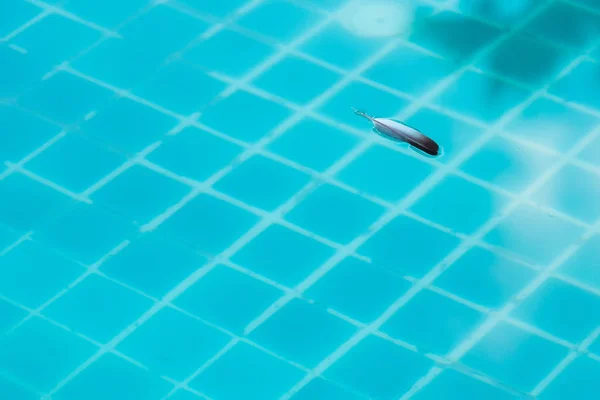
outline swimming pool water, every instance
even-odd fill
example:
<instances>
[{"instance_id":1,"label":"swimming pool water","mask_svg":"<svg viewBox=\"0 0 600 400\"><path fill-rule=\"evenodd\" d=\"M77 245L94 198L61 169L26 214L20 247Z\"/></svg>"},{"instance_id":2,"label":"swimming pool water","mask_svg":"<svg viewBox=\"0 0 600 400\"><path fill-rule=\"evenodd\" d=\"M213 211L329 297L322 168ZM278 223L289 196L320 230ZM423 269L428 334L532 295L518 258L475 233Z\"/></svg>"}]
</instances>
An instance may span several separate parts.
<instances>
[{"instance_id":1,"label":"swimming pool water","mask_svg":"<svg viewBox=\"0 0 600 400\"><path fill-rule=\"evenodd\" d=\"M263 400L596 399L600 397L600 148L600 0L443 1L341 0L4 0L0 2L0 364L0 399L5 400L163 400ZM404 121L435 139L444 149L443 157L429 158L371 133L368 122L352 114L351 106Z\"/></svg>"}]
</instances>

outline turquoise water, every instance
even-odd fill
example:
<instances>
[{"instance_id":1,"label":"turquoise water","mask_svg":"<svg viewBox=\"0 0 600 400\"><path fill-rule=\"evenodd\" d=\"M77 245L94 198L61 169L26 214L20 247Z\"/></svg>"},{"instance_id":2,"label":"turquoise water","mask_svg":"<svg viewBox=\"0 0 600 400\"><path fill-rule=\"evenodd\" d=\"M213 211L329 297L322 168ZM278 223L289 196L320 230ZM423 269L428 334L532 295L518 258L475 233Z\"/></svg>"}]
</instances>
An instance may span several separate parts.
<instances>
[{"instance_id":1,"label":"turquoise water","mask_svg":"<svg viewBox=\"0 0 600 400\"><path fill-rule=\"evenodd\" d=\"M600 0L441 1L343 0L186 0L151 2L144 0L4 0L0 1L0 365L0 400L91 400L272 400L600 399L600 77ZM370 123L352 114L351 106L407 122L441 143L443 156L431 159L372 133Z\"/></svg>"}]
</instances>

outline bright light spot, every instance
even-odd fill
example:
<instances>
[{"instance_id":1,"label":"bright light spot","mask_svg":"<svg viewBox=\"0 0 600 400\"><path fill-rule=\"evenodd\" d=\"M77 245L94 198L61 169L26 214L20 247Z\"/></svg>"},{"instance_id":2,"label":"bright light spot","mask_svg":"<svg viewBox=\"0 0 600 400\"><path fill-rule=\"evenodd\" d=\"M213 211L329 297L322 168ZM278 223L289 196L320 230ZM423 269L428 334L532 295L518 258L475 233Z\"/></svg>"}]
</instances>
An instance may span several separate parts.
<instances>
[{"instance_id":1,"label":"bright light spot","mask_svg":"<svg viewBox=\"0 0 600 400\"><path fill-rule=\"evenodd\" d=\"M397 1L369 0L354 0L345 6L338 17L340 23L348 30L357 36L370 37L386 37L398 35L407 29L412 24L414 12L412 7L406 2Z\"/></svg>"}]
</instances>

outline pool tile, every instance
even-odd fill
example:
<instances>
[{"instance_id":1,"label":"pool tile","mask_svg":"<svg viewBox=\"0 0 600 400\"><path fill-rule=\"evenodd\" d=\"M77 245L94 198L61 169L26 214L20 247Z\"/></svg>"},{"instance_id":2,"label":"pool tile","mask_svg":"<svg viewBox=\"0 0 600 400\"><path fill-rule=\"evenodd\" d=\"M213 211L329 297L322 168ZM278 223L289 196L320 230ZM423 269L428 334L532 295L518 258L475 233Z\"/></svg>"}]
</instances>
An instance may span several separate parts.
<instances>
[{"instance_id":1,"label":"pool tile","mask_svg":"<svg viewBox=\"0 0 600 400\"><path fill-rule=\"evenodd\" d=\"M459 233L472 234L488 221L499 215L509 202L509 198L454 175L450 175L445 178L413 205L410 210L427 219L445 226Z\"/></svg>"},{"instance_id":2,"label":"pool tile","mask_svg":"<svg viewBox=\"0 0 600 400\"><path fill-rule=\"evenodd\" d=\"M15 231L9 227L0 223L0 249L5 249L14 243L19 239L20 235ZM0 250L1 252L5 250Z\"/></svg>"},{"instance_id":3,"label":"pool tile","mask_svg":"<svg viewBox=\"0 0 600 400\"><path fill-rule=\"evenodd\" d=\"M219 351L230 340L229 336L193 318L171 308L166 307L153 316L136 330L117 346L118 350L140 362L158 375L164 375L182 381L192 374Z\"/></svg>"},{"instance_id":4,"label":"pool tile","mask_svg":"<svg viewBox=\"0 0 600 400\"><path fill-rule=\"evenodd\" d=\"M557 76L560 71L568 65L568 63L577 56L559 47L524 35L515 35L502 42L500 46L494 49L478 66L483 69L517 81L523 84L536 88L545 84L551 79Z\"/></svg>"},{"instance_id":5,"label":"pool tile","mask_svg":"<svg viewBox=\"0 0 600 400\"><path fill-rule=\"evenodd\" d=\"M174 304L207 321L218 325L237 334L242 334L244 327L248 324L274 302L281 297L284 293L272 286L242 273L219 264L174 300Z\"/></svg>"},{"instance_id":6,"label":"pool tile","mask_svg":"<svg viewBox=\"0 0 600 400\"><path fill-rule=\"evenodd\" d=\"M220 170L226 167L238 156L242 153L243 147L202 130L194 127L188 127L164 143L145 158L150 161L168 170L184 177L199 181L204 181Z\"/></svg>"},{"instance_id":7,"label":"pool tile","mask_svg":"<svg viewBox=\"0 0 600 400\"><path fill-rule=\"evenodd\" d=\"M40 8L30 3L24 2L20 0L5 0L0 5L0 37L7 35L32 19L42 11Z\"/></svg>"},{"instance_id":8,"label":"pool tile","mask_svg":"<svg viewBox=\"0 0 600 400\"><path fill-rule=\"evenodd\" d=\"M590 61L583 61L568 73L552 85L549 90L550 93L568 100L569 101L598 110L600 109L600 100L592 94L600 89L600 66Z\"/></svg>"},{"instance_id":9,"label":"pool tile","mask_svg":"<svg viewBox=\"0 0 600 400\"><path fill-rule=\"evenodd\" d=\"M96 351L95 346L65 330L49 323L37 317L33 317L18 328L0 339L0 368L36 390L44 392L50 390Z\"/></svg>"},{"instance_id":10,"label":"pool tile","mask_svg":"<svg viewBox=\"0 0 600 400\"><path fill-rule=\"evenodd\" d=\"M454 70L455 66L450 62L443 59L432 56L424 52L416 50L407 46L399 46L373 66L363 73L363 76L376 82L387 86L391 88L411 95L418 96L423 94L432 88ZM413 79L414 76L419 76L419 79Z\"/></svg>"},{"instance_id":11,"label":"pool tile","mask_svg":"<svg viewBox=\"0 0 600 400\"><path fill-rule=\"evenodd\" d=\"M592 224L600 217L600 204L589 200L600 196L600 175L573 165L569 164L562 168L539 189L532 196L533 200L562 212L566 214L579 219L587 223Z\"/></svg>"},{"instance_id":12,"label":"pool tile","mask_svg":"<svg viewBox=\"0 0 600 400\"><path fill-rule=\"evenodd\" d=\"M306 60L293 56L287 56L268 70L257 77L253 82L259 88L298 104L304 105L321 96L334 86L341 77L338 73L332 71Z\"/></svg>"},{"instance_id":13,"label":"pool tile","mask_svg":"<svg viewBox=\"0 0 600 400\"><path fill-rule=\"evenodd\" d=\"M22 174L13 174L0 181L0 222L11 228L21 235L32 230L44 228L49 221L74 203L72 199L60 193L49 187L35 181Z\"/></svg>"},{"instance_id":14,"label":"pool tile","mask_svg":"<svg viewBox=\"0 0 600 400\"><path fill-rule=\"evenodd\" d=\"M600 252L596 249L600 248L600 235L596 234L583 243L581 247L569 258L565 262L561 264L558 270L560 273L587 285L600 289L600 270L594 266L600 265Z\"/></svg>"},{"instance_id":15,"label":"pool tile","mask_svg":"<svg viewBox=\"0 0 600 400\"><path fill-rule=\"evenodd\" d=\"M62 7L84 19L95 23L106 28L115 28L123 23L148 5L148 0L130 0L126 2L118 0L105 0L98 2L83 0L71 0Z\"/></svg>"},{"instance_id":16,"label":"pool tile","mask_svg":"<svg viewBox=\"0 0 600 400\"><path fill-rule=\"evenodd\" d=\"M588 163L590 163L597 167L600 167L600 137L598 137L589 144L579 153L578 158L579 159Z\"/></svg>"},{"instance_id":17,"label":"pool tile","mask_svg":"<svg viewBox=\"0 0 600 400\"><path fill-rule=\"evenodd\" d=\"M426 373L433 363L421 355L413 352L376 336L370 335L353 347L341 358L325 371L324 376L347 386L371 398L391 399L397 398L410 389L412 385Z\"/></svg>"},{"instance_id":18,"label":"pool tile","mask_svg":"<svg viewBox=\"0 0 600 400\"><path fill-rule=\"evenodd\" d=\"M468 352L461 359L462 363L516 389L527 392L533 390L553 369L568 353L567 349L543 338L521 330L514 326L501 322L488 333Z\"/></svg>"},{"instance_id":19,"label":"pool tile","mask_svg":"<svg viewBox=\"0 0 600 400\"><path fill-rule=\"evenodd\" d=\"M40 398L36 393L8 380L3 377L0 377L0 398L20 400L36 400Z\"/></svg>"},{"instance_id":20,"label":"pool tile","mask_svg":"<svg viewBox=\"0 0 600 400\"><path fill-rule=\"evenodd\" d=\"M132 224L95 206L84 204L78 204L77 206L53 221L48 227L35 234L35 238L40 240L59 250L64 254L84 264L90 265L97 261L122 242L134 235L134 229Z\"/></svg>"},{"instance_id":21,"label":"pool tile","mask_svg":"<svg viewBox=\"0 0 600 400\"><path fill-rule=\"evenodd\" d=\"M241 398L251 398L269 400L275 400L285 393L294 383L303 377L304 372L280 359L274 357L244 342L240 342L222 356L206 370L190 382L190 387L196 388L212 398L218 398L224 400L237 400ZM223 382L236 382L236 385L223 384Z\"/></svg>"},{"instance_id":22,"label":"pool tile","mask_svg":"<svg viewBox=\"0 0 600 400\"><path fill-rule=\"evenodd\" d=\"M322 18L320 15L309 10L291 3L278 0L273 0L264 2L243 16L238 20L238 24L243 27L283 43L291 42L295 40L315 25L319 23ZM277 20L277 25L272 22Z\"/></svg>"},{"instance_id":23,"label":"pool tile","mask_svg":"<svg viewBox=\"0 0 600 400\"><path fill-rule=\"evenodd\" d=\"M149 222L175 204L191 191L190 187L171 178L139 165L135 165L115 177L91 195L92 201L112 209L122 214L135 223L142 224Z\"/></svg>"},{"instance_id":24,"label":"pool tile","mask_svg":"<svg viewBox=\"0 0 600 400\"><path fill-rule=\"evenodd\" d=\"M201 122L234 138L249 143L254 143L269 135L273 129L291 115L291 111L280 104L254 95L244 91L238 91L206 109L201 118ZM232 110L235 110L235 117L232 117Z\"/></svg>"},{"instance_id":25,"label":"pool tile","mask_svg":"<svg viewBox=\"0 0 600 400\"><path fill-rule=\"evenodd\" d=\"M194 64L216 72L220 72L233 78L240 78L249 73L252 69L256 68L265 60L276 52L276 48L267 44L238 32L227 29L223 29L212 36L195 44L182 55L184 59Z\"/></svg>"},{"instance_id":26,"label":"pool tile","mask_svg":"<svg viewBox=\"0 0 600 400\"><path fill-rule=\"evenodd\" d=\"M71 132L24 165L26 169L63 187L75 193L81 193L91 186L122 165L126 160L123 155L112 151L108 148L93 140L89 140L81 135Z\"/></svg>"},{"instance_id":27,"label":"pool tile","mask_svg":"<svg viewBox=\"0 0 600 400\"><path fill-rule=\"evenodd\" d=\"M2 63L3 72L6 76L10 76L10 79L3 79L0 82L0 101L9 101L19 96L32 85L36 84L43 76L47 72L42 64L41 66L35 57L30 54L24 54L0 43L0 63Z\"/></svg>"},{"instance_id":28,"label":"pool tile","mask_svg":"<svg viewBox=\"0 0 600 400\"><path fill-rule=\"evenodd\" d=\"M112 278L124 283L156 298L161 298L165 295L179 283L196 270L205 264L207 260L188 247L180 243L162 235L158 232L148 232L136 238L127 246L116 254L109 258L100 266L100 270Z\"/></svg>"},{"instance_id":29,"label":"pool tile","mask_svg":"<svg viewBox=\"0 0 600 400\"><path fill-rule=\"evenodd\" d=\"M477 304L494 309L499 309L505 305L528 284L536 277L536 271L479 247L474 247L468 251L440 275L433 283L437 287Z\"/></svg>"},{"instance_id":30,"label":"pool tile","mask_svg":"<svg viewBox=\"0 0 600 400\"><path fill-rule=\"evenodd\" d=\"M332 185L325 184L312 193L301 202L286 216L287 220L326 238L341 243L348 243L357 236L365 232L368 228L384 211L382 207L362 197ZM329 210L324 214L322 210Z\"/></svg>"},{"instance_id":31,"label":"pool tile","mask_svg":"<svg viewBox=\"0 0 600 400\"><path fill-rule=\"evenodd\" d=\"M168 398L171 400L200 400L203 398L198 396L197 396L191 392L183 389L178 389L173 395Z\"/></svg>"},{"instance_id":32,"label":"pool tile","mask_svg":"<svg viewBox=\"0 0 600 400\"><path fill-rule=\"evenodd\" d=\"M356 320L366 323L372 322L382 314L392 303L406 292L412 286L409 282L382 269L355 258L345 258L307 290L305 294L308 298L316 300L320 304L333 309Z\"/></svg>"},{"instance_id":33,"label":"pool tile","mask_svg":"<svg viewBox=\"0 0 600 400\"><path fill-rule=\"evenodd\" d=\"M67 259L32 241L25 241L0 258L0 293L10 299L32 309L36 309L68 286L72 282L85 272L84 268L72 261Z\"/></svg>"},{"instance_id":34,"label":"pool tile","mask_svg":"<svg viewBox=\"0 0 600 400\"><path fill-rule=\"evenodd\" d=\"M319 9L329 11L334 11L344 4L346 0L303 0L303 2L307 4L318 8Z\"/></svg>"},{"instance_id":35,"label":"pool tile","mask_svg":"<svg viewBox=\"0 0 600 400\"><path fill-rule=\"evenodd\" d=\"M22 319L26 317L28 313L24 310L4 300L0 300L0 335L5 335L17 325ZM2 393L1 389L0 393Z\"/></svg>"},{"instance_id":36,"label":"pool tile","mask_svg":"<svg viewBox=\"0 0 600 400\"><path fill-rule=\"evenodd\" d=\"M15 36L11 41L18 46L27 50L48 71L54 66L63 62L71 60L81 52L89 48L102 37L101 33L85 25L65 17L56 13L51 13Z\"/></svg>"},{"instance_id":37,"label":"pool tile","mask_svg":"<svg viewBox=\"0 0 600 400\"><path fill-rule=\"evenodd\" d=\"M112 147L122 150L130 154L139 152L159 139L177 124L177 120L142 104L127 98L119 98L107 107L99 110L93 118L84 122L81 126L84 133L89 134L105 142Z\"/></svg>"},{"instance_id":38,"label":"pool tile","mask_svg":"<svg viewBox=\"0 0 600 400\"><path fill-rule=\"evenodd\" d=\"M72 124L80 121L89 113L93 111L104 102L108 101L113 95L111 92L87 80L77 77L66 72L59 72L38 86L33 91L26 94L20 99L20 103L26 108L33 110L56 122L64 124ZM78 99L78 101L73 101L73 99Z\"/></svg>"},{"instance_id":39,"label":"pool tile","mask_svg":"<svg viewBox=\"0 0 600 400\"><path fill-rule=\"evenodd\" d=\"M200 111L202 107L207 105L227 86L223 83L213 78L194 67L182 62L173 62L163 68L148 82L143 84L138 88L134 89L134 93L142 97L181 115L188 115Z\"/></svg>"},{"instance_id":40,"label":"pool tile","mask_svg":"<svg viewBox=\"0 0 600 400\"><path fill-rule=\"evenodd\" d=\"M589 48L591 44L595 42L597 37L600 32L600 17L593 13L573 5L562 2L554 2L539 14L524 28L525 32L538 35L545 38L560 44L572 47L578 50L584 51Z\"/></svg>"},{"instance_id":41,"label":"pool tile","mask_svg":"<svg viewBox=\"0 0 600 400\"><path fill-rule=\"evenodd\" d=\"M510 27L514 26L525 19L534 11L540 7L540 2L536 0L532 1L521 1L517 2L509 1L487 1L483 2L479 0L463 0L456 4L459 10L467 14L487 20L506 27Z\"/></svg>"},{"instance_id":42,"label":"pool tile","mask_svg":"<svg viewBox=\"0 0 600 400\"><path fill-rule=\"evenodd\" d=\"M296 169L268 158L259 155L255 155L237 166L223 178L214 185L215 189L244 202L249 205L261 208L268 211L272 211L284 204L310 181L310 176Z\"/></svg>"},{"instance_id":43,"label":"pool tile","mask_svg":"<svg viewBox=\"0 0 600 400\"><path fill-rule=\"evenodd\" d=\"M314 379L291 397L291 400L329 400L333 399L340 400L365 400L366 398L358 394L356 394L337 385L319 377Z\"/></svg>"},{"instance_id":44,"label":"pool tile","mask_svg":"<svg viewBox=\"0 0 600 400\"><path fill-rule=\"evenodd\" d=\"M525 190L548 170L557 160L556 156L547 154L505 138L498 136L494 136L469 158L460 165L460 169L469 175L500 187L514 193L519 193Z\"/></svg>"},{"instance_id":45,"label":"pool tile","mask_svg":"<svg viewBox=\"0 0 600 400\"><path fill-rule=\"evenodd\" d=\"M458 392L462 398L469 399L504 400L517 400L519 397L475 378L464 375L452 369L445 369L439 376L420 390L413 398L416 400L454 400Z\"/></svg>"},{"instance_id":46,"label":"pool tile","mask_svg":"<svg viewBox=\"0 0 600 400\"><path fill-rule=\"evenodd\" d=\"M580 227L546 213L536 208L525 205L521 205L505 218L494 228L486 234L483 241L517 254L530 262L544 266L550 262L579 239L583 231Z\"/></svg>"},{"instance_id":47,"label":"pool tile","mask_svg":"<svg viewBox=\"0 0 600 400\"><path fill-rule=\"evenodd\" d=\"M299 47L300 50L312 56L341 68L348 70L354 69L364 62L373 54L381 48L387 41L381 38L359 37L348 34L348 31L338 24L329 24L316 35L303 43Z\"/></svg>"},{"instance_id":48,"label":"pool tile","mask_svg":"<svg viewBox=\"0 0 600 400\"><path fill-rule=\"evenodd\" d=\"M138 318L145 311L152 306L152 301L120 285L93 273L87 277L51 304L43 311L44 315L67 326L72 330L102 343L106 343Z\"/></svg>"},{"instance_id":49,"label":"pool tile","mask_svg":"<svg viewBox=\"0 0 600 400\"><path fill-rule=\"evenodd\" d=\"M493 123L532 94L523 89L477 72L468 71L460 76L457 80L442 92L434 101L435 104L460 113L468 117L476 119L486 123Z\"/></svg>"},{"instance_id":50,"label":"pool tile","mask_svg":"<svg viewBox=\"0 0 600 400\"><path fill-rule=\"evenodd\" d=\"M594 128L599 125L600 121L592 116L570 107L545 98L539 98L532 103L505 127L508 132L521 138L544 146L561 153L565 153Z\"/></svg>"},{"instance_id":51,"label":"pool tile","mask_svg":"<svg viewBox=\"0 0 600 400\"><path fill-rule=\"evenodd\" d=\"M370 111L377 117L392 117L396 115L410 103L405 99L365 83L358 81L352 81L340 90L322 105L318 109L322 114L352 127L363 131L368 134L372 128L372 124L364 119L360 118L353 114L352 108L363 109L368 105Z\"/></svg>"},{"instance_id":52,"label":"pool tile","mask_svg":"<svg viewBox=\"0 0 600 400\"><path fill-rule=\"evenodd\" d=\"M297 163L320 172L324 171L340 159L358 143L359 139L355 136L311 118L307 117L295 125L268 145L267 149Z\"/></svg>"},{"instance_id":53,"label":"pool tile","mask_svg":"<svg viewBox=\"0 0 600 400\"><path fill-rule=\"evenodd\" d=\"M214 255L224 250L236 241L258 221L258 217L241 208L206 194L200 194L179 209L163 223L161 228L194 247L199 251Z\"/></svg>"},{"instance_id":54,"label":"pool tile","mask_svg":"<svg viewBox=\"0 0 600 400\"><path fill-rule=\"evenodd\" d=\"M323 309L299 299L295 299L281 308L264 322L249 335L252 340L286 359L309 368L313 368L346 341L357 330L354 326Z\"/></svg>"},{"instance_id":55,"label":"pool tile","mask_svg":"<svg viewBox=\"0 0 600 400\"><path fill-rule=\"evenodd\" d=\"M600 392L600 386L597 379L600 373L600 362L584 356L580 356L570 363L545 389L539 396L539 400L557 400L575 397L584 400L593 400L596 393Z\"/></svg>"},{"instance_id":56,"label":"pool tile","mask_svg":"<svg viewBox=\"0 0 600 400\"><path fill-rule=\"evenodd\" d=\"M555 336L573 343L578 344L586 338L600 323L600 296L594 294L555 278L550 278L531 294L512 312L513 316L527 323L537 327Z\"/></svg>"},{"instance_id":57,"label":"pool tile","mask_svg":"<svg viewBox=\"0 0 600 400\"><path fill-rule=\"evenodd\" d=\"M405 216L398 216L378 231L358 249L359 253L370 258L375 265L381 266L401 275L407 275L419 278L425 275L438 263L459 243L459 239L446 233Z\"/></svg>"},{"instance_id":58,"label":"pool tile","mask_svg":"<svg viewBox=\"0 0 600 400\"><path fill-rule=\"evenodd\" d=\"M60 127L52 124L36 116L15 108L8 106L0 106L0 126L4 127L0 133L0 161L9 161L16 163L51 139L60 132ZM0 169L4 168L3 164Z\"/></svg>"},{"instance_id":59,"label":"pool tile","mask_svg":"<svg viewBox=\"0 0 600 400\"><path fill-rule=\"evenodd\" d=\"M190 7L195 10L212 15L220 17L223 17L235 11L239 7L243 6L246 2L246 0L230 0L226 2L222 2L221 0L182 0L182 3Z\"/></svg>"},{"instance_id":60,"label":"pool tile","mask_svg":"<svg viewBox=\"0 0 600 400\"><path fill-rule=\"evenodd\" d=\"M232 257L232 261L236 262L258 274L265 276L287 286L292 287L296 286L322 265L334 253L334 249L309 237L291 230L281 225L271 225L242 248Z\"/></svg>"},{"instance_id":61,"label":"pool tile","mask_svg":"<svg viewBox=\"0 0 600 400\"><path fill-rule=\"evenodd\" d=\"M397 311L391 317L381 328L382 332L416 346L420 352L443 355L451 351L460 343L466 340L474 329L478 327L485 319L486 315L478 311L432 291L426 290L420 292Z\"/></svg>"},{"instance_id":62,"label":"pool tile","mask_svg":"<svg viewBox=\"0 0 600 400\"><path fill-rule=\"evenodd\" d=\"M173 387L172 384L129 362L111 353L103 355L96 361L71 380L52 397L58 400L77 400L81 399L92 400L100 400L110 398L118 398L124 396L132 399L136 398L148 400L159 400L166 396Z\"/></svg>"},{"instance_id":63,"label":"pool tile","mask_svg":"<svg viewBox=\"0 0 600 400\"><path fill-rule=\"evenodd\" d=\"M502 34L503 30L469 17L450 11L444 11L423 20L423 23L417 25L413 33L409 36L409 40L417 44L449 59L459 62L464 62L490 44Z\"/></svg>"}]
</instances>

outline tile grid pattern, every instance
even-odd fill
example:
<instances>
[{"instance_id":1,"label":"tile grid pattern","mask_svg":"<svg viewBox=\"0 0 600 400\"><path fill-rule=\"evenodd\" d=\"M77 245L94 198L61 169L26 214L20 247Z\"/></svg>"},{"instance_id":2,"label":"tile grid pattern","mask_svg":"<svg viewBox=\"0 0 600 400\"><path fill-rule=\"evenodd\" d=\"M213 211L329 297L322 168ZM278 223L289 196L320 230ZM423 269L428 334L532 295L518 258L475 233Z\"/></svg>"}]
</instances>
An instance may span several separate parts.
<instances>
[{"instance_id":1,"label":"tile grid pattern","mask_svg":"<svg viewBox=\"0 0 600 400\"><path fill-rule=\"evenodd\" d=\"M12 172L26 172L26 170L20 165L22 165L28 160L24 160L24 162L17 164L11 164L11 169L5 174L8 174ZM346 254L347 248L343 248L343 249L336 258L340 259L345 258L345 257L350 254ZM585 145L588 140L591 140L594 136L591 135L587 137L582 141L583 145ZM438 267L433 270L432 269L432 274L436 273L441 272L441 268L439 265ZM573 154L569 154L560 162L566 162L570 161L570 156ZM78 197L78 196L71 193L71 197L73 197L77 200L83 200L83 198ZM464 252L464 248L465 250L472 242L473 241L469 241L467 245L463 246L463 250L459 250ZM426 277L424 281L425 282L429 281L433 281L433 274L432 276L428 278ZM413 200L411 201L416 201L418 198L419 194L415 195L413 195ZM267 311L266 318L271 317L269 316L273 313L271 311ZM419 284L414 288L419 288L424 287L423 283ZM52 184L55 189L57 185L53 184L51 183L53 182L44 182L42 183L48 184ZM596 228L595 227L591 227L589 233L594 232ZM328 358L326 362L326 363L330 363L333 361L332 358ZM400 204L406 204L410 201L407 200L403 200L405 201L400 202ZM366 147L370 144L368 141L362 146ZM352 156L353 159L355 155L352 155L351 157L346 157L349 162ZM48 13L49 8L45 8L46 11L43 11L43 13ZM291 203L291 207L293 207L296 201L292 201ZM57 140L64 136L64 132L63 134L59 135L58 139ZM266 224L270 224L272 222L269 220L267 220ZM319 367L321 368L317 367L317 371L324 368L322 367L324 366ZM493 130L492 133L488 135L490 137L494 135ZM165 305L168 301L162 300L162 301ZM206 190L205 186L201 189L197 189L200 190ZM70 71L67 66L65 69L66 71ZM303 290L298 290L298 288L297 287L296 291L300 292ZM566 70L561 73L565 73L569 71ZM374 328L370 326L369 331ZM50 10L54 11L57 10L53 8ZM147 162L143 161L142 161L142 163L146 163L148 166ZM299 293L291 292L295 295ZM453 257L454 259L459 257L453 256ZM303 385L303 383L302 382L298 385ZM66 189L61 191L66 192ZM282 207L283 210L285 210L285 207ZM392 314L388 312L387 314L391 315ZM418 105L414 107L419 107L419 105ZM570 152L574 154L574 151ZM458 165L458 162L454 164ZM556 171L559 168L555 168ZM352 247L352 245L351 245L347 247ZM358 248L358 245L354 247ZM566 258L567 256L563 257L561 258ZM200 279L200 276L196 277ZM361 333L362 336L365 333ZM309 375L307 376L311 377L313 376ZM40 4L44 4L42 3L37 3ZM173 296L173 298L175 297L177 296ZM398 307L397 305L394 307ZM303 382L307 382L306 380ZM323 175L327 176L326 174ZM447 168L450 169L450 167ZM334 172L336 172L335 169ZM406 300L403 301L406 302ZM575 65L571 66L572 67ZM185 121L184 124L186 123ZM376 224L375 227L377 226ZM169 297L168 295L167 298ZM456 356L459 357L461 356Z\"/></svg>"}]
</instances>

